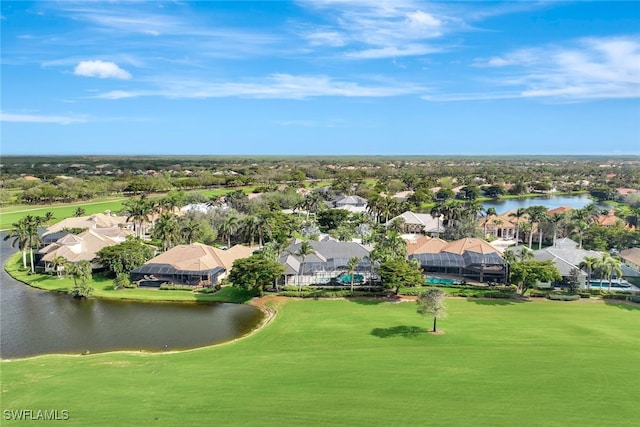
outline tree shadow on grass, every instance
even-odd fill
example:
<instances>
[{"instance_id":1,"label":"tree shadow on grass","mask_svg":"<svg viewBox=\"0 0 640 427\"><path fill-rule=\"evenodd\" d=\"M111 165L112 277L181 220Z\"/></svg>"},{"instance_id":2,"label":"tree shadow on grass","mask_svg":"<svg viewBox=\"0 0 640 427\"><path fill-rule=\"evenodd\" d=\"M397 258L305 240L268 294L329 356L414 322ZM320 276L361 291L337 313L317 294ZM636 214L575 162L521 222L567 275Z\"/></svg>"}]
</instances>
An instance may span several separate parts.
<instances>
[{"instance_id":1,"label":"tree shadow on grass","mask_svg":"<svg viewBox=\"0 0 640 427\"><path fill-rule=\"evenodd\" d=\"M423 327L409 326L402 325L388 328L375 328L371 331L371 335L381 338L400 337L408 338L412 338L420 334L427 333L427 329Z\"/></svg>"},{"instance_id":2,"label":"tree shadow on grass","mask_svg":"<svg viewBox=\"0 0 640 427\"><path fill-rule=\"evenodd\" d=\"M378 305L387 301L383 298L369 297L350 297L349 296L348 301L356 303L362 305Z\"/></svg>"},{"instance_id":3,"label":"tree shadow on grass","mask_svg":"<svg viewBox=\"0 0 640 427\"><path fill-rule=\"evenodd\" d=\"M604 301L606 305L612 306L628 311L640 311L640 304L631 302L629 301L623 301L617 300L619 301L605 299Z\"/></svg>"},{"instance_id":4,"label":"tree shadow on grass","mask_svg":"<svg viewBox=\"0 0 640 427\"><path fill-rule=\"evenodd\" d=\"M514 299L509 299L487 298L476 298L468 297L467 301L475 303L479 305L490 306L502 306L531 302L527 299L522 298Z\"/></svg>"}]
</instances>

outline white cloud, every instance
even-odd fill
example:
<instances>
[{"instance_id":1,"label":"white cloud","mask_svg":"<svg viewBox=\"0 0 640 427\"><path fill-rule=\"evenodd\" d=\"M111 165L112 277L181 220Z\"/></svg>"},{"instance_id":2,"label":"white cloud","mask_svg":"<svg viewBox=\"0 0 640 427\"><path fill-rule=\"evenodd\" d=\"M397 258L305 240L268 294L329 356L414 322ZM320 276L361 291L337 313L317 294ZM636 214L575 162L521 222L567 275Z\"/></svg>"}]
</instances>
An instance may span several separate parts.
<instances>
[{"instance_id":1,"label":"white cloud","mask_svg":"<svg viewBox=\"0 0 640 427\"><path fill-rule=\"evenodd\" d=\"M354 59L374 59L401 56L418 56L440 51L426 45L426 41L441 37L451 23L455 21L433 11L426 10L427 7L434 10L435 6L421 2L407 1L387 1L378 0L349 2L337 1L301 2L299 5L327 12L328 19L333 20L336 28L329 28L325 25L308 31L304 36L312 46L326 45L331 47L342 46L350 47L350 52L343 56Z\"/></svg>"},{"instance_id":2,"label":"white cloud","mask_svg":"<svg viewBox=\"0 0 640 427\"><path fill-rule=\"evenodd\" d=\"M152 96L170 98L204 98L239 97L265 99L303 99L317 97L383 97L398 96L423 92L426 90L418 85L389 82L367 85L355 82L334 79L328 76L299 76L288 74L273 74L258 80L254 79L238 82L213 82L198 80L177 79L164 76L151 81L157 88L132 91L113 91L100 94L94 98L108 99L112 100L135 97Z\"/></svg>"},{"instance_id":3,"label":"white cloud","mask_svg":"<svg viewBox=\"0 0 640 427\"><path fill-rule=\"evenodd\" d=\"M563 45L550 45L513 51L501 56L476 60L474 66L479 67L504 69L504 74L498 78L494 78L491 83L497 86L519 88L519 97L542 97L569 100L640 98L640 36L628 36L626 37L596 38L579 39ZM482 93L479 98L486 99L487 93Z\"/></svg>"},{"instance_id":4,"label":"white cloud","mask_svg":"<svg viewBox=\"0 0 640 427\"><path fill-rule=\"evenodd\" d=\"M113 62L97 60L93 61L82 61L74 68L74 74L87 77L110 78L121 79L126 80L131 78L131 74Z\"/></svg>"},{"instance_id":5,"label":"white cloud","mask_svg":"<svg viewBox=\"0 0 640 427\"><path fill-rule=\"evenodd\" d=\"M13 114L2 112L0 112L0 121L7 122L32 123L49 123L65 125L86 122L86 118L81 117L67 116L42 115L24 114Z\"/></svg>"}]
</instances>

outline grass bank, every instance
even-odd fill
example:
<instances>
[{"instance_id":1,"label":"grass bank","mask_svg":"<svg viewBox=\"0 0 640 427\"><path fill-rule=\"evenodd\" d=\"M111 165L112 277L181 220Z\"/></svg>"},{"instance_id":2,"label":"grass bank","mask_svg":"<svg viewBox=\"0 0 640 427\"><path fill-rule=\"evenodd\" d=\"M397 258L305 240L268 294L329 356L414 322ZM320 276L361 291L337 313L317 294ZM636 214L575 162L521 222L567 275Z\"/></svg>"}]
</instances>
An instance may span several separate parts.
<instances>
[{"instance_id":1,"label":"grass bank","mask_svg":"<svg viewBox=\"0 0 640 427\"><path fill-rule=\"evenodd\" d=\"M122 209L122 204L125 198L119 198L117 199L108 199L98 200L68 204L59 204L40 206L26 205L12 206L3 208L0 212L0 230L5 230L10 229L12 224L18 221L27 215L39 216L43 216L48 212L52 212L54 216L54 220L50 223L56 223L66 218L73 217L76 209L80 207L85 209L85 215L90 215L98 213L103 213L107 210L114 212L118 211Z\"/></svg>"},{"instance_id":2,"label":"grass bank","mask_svg":"<svg viewBox=\"0 0 640 427\"><path fill-rule=\"evenodd\" d=\"M425 332L431 321L418 316L412 303L384 303L368 300L311 300L283 302L275 319L260 332L231 344L172 354L146 354L118 353L81 356L50 356L2 362L2 410L34 409L67 410L70 418L63 424L71 426L153 425L282 426L294 425L325 426L387 426L391 425L484 426L530 425L631 426L637 424L637 387L640 370L637 361L640 356L640 307L600 303L525 302L449 299L449 317L438 322L446 334L434 336ZM3 425L17 425L10 420L3 420Z\"/></svg>"},{"instance_id":3,"label":"grass bank","mask_svg":"<svg viewBox=\"0 0 640 427\"><path fill-rule=\"evenodd\" d=\"M215 293L198 293L190 291L176 290L161 290L153 288L114 289L113 279L103 274L95 274L89 284L94 289L93 297L108 299L115 299L145 301L225 302L243 303L249 300L254 296L253 292L243 290L231 287L226 287ZM54 275L44 274L31 274L22 268L21 253L16 253L9 258L5 264L5 269L12 277L30 286L48 291L61 292L68 292L74 285L73 278L64 276L61 279Z\"/></svg>"}]
</instances>

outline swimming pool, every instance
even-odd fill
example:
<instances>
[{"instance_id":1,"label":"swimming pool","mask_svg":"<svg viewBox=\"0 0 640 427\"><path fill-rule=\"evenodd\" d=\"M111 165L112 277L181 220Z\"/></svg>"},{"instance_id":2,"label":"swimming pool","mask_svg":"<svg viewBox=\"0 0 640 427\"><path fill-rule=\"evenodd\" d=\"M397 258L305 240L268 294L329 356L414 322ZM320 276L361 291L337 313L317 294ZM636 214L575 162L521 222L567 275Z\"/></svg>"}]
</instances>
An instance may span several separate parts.
<instances>
[{"instance_id":1,"label":"swimming pool","mask_svg":"<svg viewBox=\"0 0 640 427\"><path fill-rule=\"evenodd\" d=\"M639 292L640 288L639 288L628 282L624 281L620 282L619 281L615 281L611 283L611 290L629 292ZM609 289L609 285L608 281L603 281L602 283L599 281L590 281L590 289L600 289L605 290Z\"/></svg>"},{"instance_id":2,"label":"swimming pool","mask_svg":"<svg viewBox=\"0 0 640 427\"><path fill-rule=\"evenodd\" d=\"M429 284L438 284L449 285L458 284L461 282L450 279L435 277L427 277L425 281Z\"/></svg>"},{"instance_id":3,"label":"swimming pool","mask_svg":"<svg viewBox=\"0 0 640 427\"><path fill-rule=\"evenodd\" d=\"M337 281L343 284L350 284L351 282L351 277L352 276L344 274L346 275L341 275L337 277ZM360 274L355 274L354 273L353 278L354 283L359 283L364 281L364 276Z\"/></svg>"}]
</instances>

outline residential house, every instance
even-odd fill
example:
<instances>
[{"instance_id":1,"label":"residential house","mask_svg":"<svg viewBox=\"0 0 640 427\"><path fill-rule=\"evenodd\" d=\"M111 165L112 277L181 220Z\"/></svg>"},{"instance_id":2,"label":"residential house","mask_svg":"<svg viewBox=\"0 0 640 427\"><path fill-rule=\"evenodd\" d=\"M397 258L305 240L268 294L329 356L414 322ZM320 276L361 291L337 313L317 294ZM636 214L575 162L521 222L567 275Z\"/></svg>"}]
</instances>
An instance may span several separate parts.
<instances>
[{"instance_id":1,"label":"residential house","mask_svg":"<svg viewBox=\"0 0 640 427\"><path fill-rule=\"evenodd\" d=\"M194 243L189 245L178 245L164 252L148 261L143 265L133 270L130 275L131 280L145 286L159 286L163 283L168 283L195 286L211 286L227 275L236 259L249 257L254 249L241 245L237 245L227 250L223 250L199 243Z\"/></svg>"},{"instance_id":2,"label":"residential house","mask_svg":"<svg viewBox=\"0 0 640 427\"><path fill-rule=\"evenodd\" d=\"M65 233L54 242L48 244L36 252L36 261L39 266L44 267L45 271L52 271L52 264L56 258L60 257L64 258L67 262L75 263L81 261L89 261L94 269L100 269L102 266L94 261L99 251L105 247L112 246L124 242L128 236L132 234L131 230L115 227L103 228L88 229L78 234ZM56 235L60 233L52 233L47 236Z\"/></svg>"},{"instance_id":3,"label":"residential house","mask_svg":"<svg viewBox=\"0 0 640 427\"><path fill-rule=\"evenodd\" d=\"M440 218L431 216L430 214L420 213L416 213L409 211L407 211L389 220L385 225L389 226L397 220L400 220L403 224L403 233L410 234L424 234L432 236L436 236L445 231L445 228L443 224L443 217L441 214Z\"/></svg>"},{"instance_id":4,"label":"residential house","mask_svg":"<svg viewBox=\"0 0 640 427\"><path fill-rule=\"evenodd\" d=\"M619 256L626 265L632 268L640 271L640 248L631 248L620 251Z\"/></svg>"},{"instance_id":5,"label":"residential house","mask_svg":"<svg viewBox=\"0 0 640 427\"><path fill-rule=\"evenodd\" d=\"M327 202L327 206L331 208L342 209L347 210L351 212L366 212L367 208L367 200L359 196L355 195L350 196L340 195L331 201Z\"/></svg>"},{"instance_id":6,"label":"residential house","mask_svg":"<svg viewBox=\"0 0 640 427\"><path fill-rule=\"evenodd\" d=\"M109 210L104 213L101 213L85 216L67 218L49 227L44 231L43 236L54 233L62 232L67 229L96 229L119 228L133 230L133 224L127 222L127 218L123 216L112 215Z\"/></svg>"},{"instance_id":7,"label":"residential house","mask_svg":"<svg viewBox=\"0 0 640 427\"><path fill-rule=\"evenodd\" d=\"M477 238L466 238L450 242L437 238L424 237L408 247L408 258L418 260L425 273L437 273L450 275L458 277L462 280L470 280L482 282L495 282L506 283L508 274L508 267L502 256L501 251L495 248L485 241Z\"/></svg>"},{"instance_id":8,"label":"residential house","mask_svg":"<svg viewBox=\"0 0 640 427\"><path fill-rule=\"evenodd\" d=\"M332 239L326 239L322 241L307 241L313 249L312 253L303 258L296 254L302 242L298 241L291 244L278 261L286 268L283 277L283 284L302 284L306 285L328 283L347 272L347 264L350 259L356 257L360 260L354 272L361 276L363 281L369 279L374 278L375 274L369 260L370 250L362 244L354 242L342 242Z\"/></svg>"}]
</instances>

